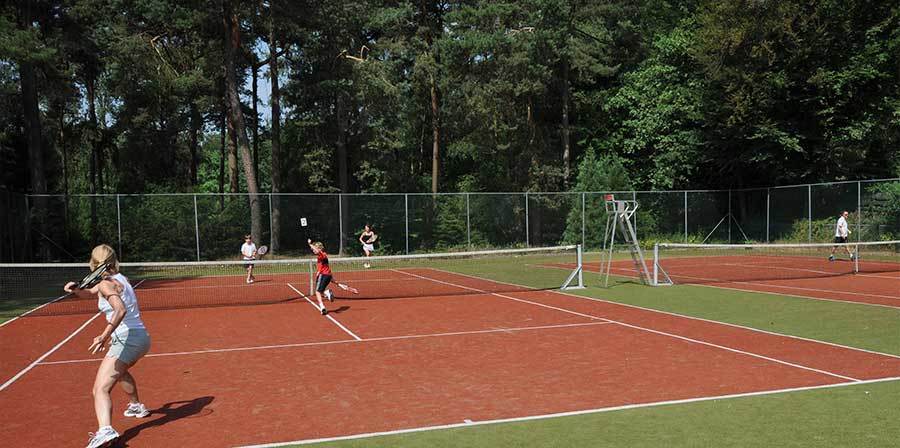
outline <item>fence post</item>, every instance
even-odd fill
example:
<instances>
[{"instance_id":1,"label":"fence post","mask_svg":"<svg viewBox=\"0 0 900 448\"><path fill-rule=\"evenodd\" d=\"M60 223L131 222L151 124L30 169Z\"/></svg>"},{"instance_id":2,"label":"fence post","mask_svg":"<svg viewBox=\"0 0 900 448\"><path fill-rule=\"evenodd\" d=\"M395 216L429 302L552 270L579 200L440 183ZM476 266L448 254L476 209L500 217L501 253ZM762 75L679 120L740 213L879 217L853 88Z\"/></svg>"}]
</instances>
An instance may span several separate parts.
<instances>
[{"instance_id":1,"label":"fence post","mask_svg":"<svg viewBox=\"0 0 900 448\"><path fill-rule=\"evenodd\" d=\"M193 195L193 200L195 228L196 253L197 257L197 261L201 261L200 254L200 237L199 226L198 211L197 198L196 194ZM271 218L271 195L270 197L270 220Z\"/></svg>"},{"instance_id":2,"label":"fence post","mask_svg":"<svg viewBox=\"0 0 900 448\"><path fill-rule=\"evenodd\" d=\"M405 221L405 250L406 254L409 254L409 232L408 199L408 194L404 194Z\"/></svg>"},{"instance_id":3,"label":"fence post","mask_svg":"<svg viewBox=\"0 0 900 448\"><path fill-rule=\"evenodd\" d=\"M861 191L861 183L859 180L857 183L857 236L856 241L865 241L862 237L861 226L862 228L862 218L863 210L862 212Z\"/></svg>"},{"instance_id":4,"label":"fence post","mask_svg":"<svg viewBox=\"0 0 900 448\"><path fill-rule=\"evenodd\" d=\"M343 198L341 193L338 193L337 196L338 200L339 222L338 230L339 236L339 254L343 255L344 236L344 232L342 211L342 206Z\"/></svg>"},{"instance_id":5,"label":"fence post","mask_svg":"<svg viewBox=\"0 0 900 448\"><path fill-rule=\"evenodd\" d=\"M471 247L471 238L470 215L470 202L469 193L465 193L466 205L466 214L467 236L467 243L470 249Z\"/></svg>"},{"instance_id":6,"label":"fence post","mask_svg":"<svg viewBox=\"0 0 900 448\"><path fill-rule=\"evenodd\" d=\"M812 242L812 215L811 192L811 184L807 185L808 189L808 242Z\"/></svg>"},{"instance_id":7,"label":"fence post","mask_svg":"<svg viewBox=\"0 0 900 448\"><path fill-rule=\"evenodd\" d=\"M122 233L121 222L120 199L120 194L116 194L117 221L117 227L118 249L118 253L119 257L123 257L122 246Z\"/></svg>"},{"instance_id":8,"label":"fence post","mask_svg":"<svg viewBox=\"0 0 900 448\"><path fill-rule=\"evenodd\" d=\"M582 205L581 209L582 213L582 248L586 248L585 230L586 226L585 203L586 202L585 195L587 195L583 192L581 193Z\"/></svg>"},{"instance_id":9,"label":"fence post","mask_svg":"<svg viewBox=\"0 0 900 448\"><path fill-rule=\"evenodd\" d=\"M770 242L770 195L771 189L767 187L767 193L766 216L766 243Z\"/></svg>"},{"instance_id":10,"label":"fence post","mask_svg":"<svg viewBox=\"0 0 900 448\"><path fill-rule=\"evenodd\" d=\"M268 192L267 197L268 195L269 216L270 226L269 245L271 246L272 239L272 235L274 231L273 205L273 201L272 194ZM199 256L198 259L199 262Z\"/></svg>"},{"instance_id":11,"label":"fence post","mask_svg":"<svg viewBox=\"0 0 900 448\"><path fill-rule=\"evenodd\" d=\"M732 222L734 218L732 214L731 195L731 188L728 191L728 244L732 243Z\"/></svg>"},{"instance_id":12,"label":"fence post","mask_svg":"<svg viewBox=\"0 0 900 448\"><path fill-rule=\"evenodd\" d=\"M688 192L686 189L684 192L684 242L687 243L688 241Z\"/></svg>"},{"instance_id":13,"label":"fence post","mask_svg":"<svg viewBox=\"0 0 900 448\"><path fill-rule=\"evenodd\" d=\"M525 211L526 243L526 247L530 247L530 236L529 215L528 196L528 192L524 192L525 206Z\"/></svg>"},{"instance_id":14,"label":"fence post","mask_svg":"<svg viewBox=\"0 0 900 448\"><path fill-rule=\"evenodd\" d=\"M635 235L638 236L638 215L636 212L634 215L634 227ZM632 200L635 202L636 206L640 204L637 204L636 195L636 191L632 191Z\"/></svg>"}]
</instances>

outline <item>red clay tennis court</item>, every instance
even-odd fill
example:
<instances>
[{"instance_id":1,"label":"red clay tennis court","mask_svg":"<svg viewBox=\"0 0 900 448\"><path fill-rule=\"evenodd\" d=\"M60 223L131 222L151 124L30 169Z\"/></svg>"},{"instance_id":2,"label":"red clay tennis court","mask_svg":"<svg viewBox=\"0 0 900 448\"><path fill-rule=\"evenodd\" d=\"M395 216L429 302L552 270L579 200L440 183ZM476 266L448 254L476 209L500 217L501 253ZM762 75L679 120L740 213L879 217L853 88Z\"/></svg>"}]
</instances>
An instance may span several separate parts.
<instances>
[{"instance_id":1,"label":"red clay tennis court","mask_svg":"<svg viewBox=\"0 0 900 448\"><path fill-rule=\"evenodd\" d=\"M428 266L338 273L339 279L362 290L358 297L340 291L323 318L308 297L308 276L259 273L256 285L243 284L241 276L146 281L138 287L139 300L151 304L156 296L194 294L224 301L213 306L149 309L142 313L153 339L152 351L132 370L151 415L141 421L120 416L125 395L114 391L114 424L126 446L253 446L509 420L729 396L860 383L900 377L900 357L780 335L602 301L534 287L521 287ZM0 326L1 376L0 417L15 436L14 446L82 446L95 424L89 389L99 360L85 351L102 322L95 314L73 313L23 317ZM248 297L257 305L227 305L228 297Z\"/></svg>"},{"instance_id":2,"label":"red clay tennis court","mask_svg":"<svg viewBox=\"0 0 900 448\"><path fill-rule=\"evenodd\" d=\"M896 242L882 243L890 250L871 251L871 258L864 254L862 259L851 260L844 254L838 253L834 262L828 259L829 247L824 245L794 245L786 249L772 245L759 245L763 250L750 250L740 245L676 245L680 248L660 255L659 260L660 272L665 271L674 283L706 286L747 291L764 292L816 299L855 302L891 307L900 307L900 259L894 247ZM611 274L632 277L638 276L632 260L614 260L610 267ZM584 270L592 272L603 272L604 265L597 263L585 263Z\"/></svg>"}]
</instances>

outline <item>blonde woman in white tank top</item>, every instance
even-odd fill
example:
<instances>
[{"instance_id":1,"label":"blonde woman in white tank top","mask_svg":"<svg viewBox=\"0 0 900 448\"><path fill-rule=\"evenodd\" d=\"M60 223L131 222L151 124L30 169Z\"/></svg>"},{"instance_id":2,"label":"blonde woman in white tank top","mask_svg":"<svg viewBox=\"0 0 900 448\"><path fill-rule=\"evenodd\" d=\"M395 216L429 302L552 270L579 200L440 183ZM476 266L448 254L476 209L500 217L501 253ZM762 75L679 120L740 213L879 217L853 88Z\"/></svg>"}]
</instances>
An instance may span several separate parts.
<instances>
[{"instance_id":1,"label":"blonde woman in white tank top","mask_svg":"<svg viewBox=\"0 0 900 448\"><path fill-rule=\"evenodd\" d=\"M77 283L71 282L65 285L64 290L80 298L97 297L99 310L104 313L107 323L100 335L95 338L89 348L91 354L106 350L107 354L98 368L93 387L94 406L99 428L96 433L92 433L88 448L105 446L120 436L111 426L112 403L110 394L116 383L120 383L123 390L129 397L130 402L124 413L125 416L141 418L151 414L139 400L136 382L128 370L148 352L150 345L150 338L142 321L136 295L133 288L127 278L119 272L119 264L114 250L109 245L99 245L92 250L90 265L92 271L105 262L110 266L99 284L88 289L77 289Z\"/></svg>"}]
</instances>

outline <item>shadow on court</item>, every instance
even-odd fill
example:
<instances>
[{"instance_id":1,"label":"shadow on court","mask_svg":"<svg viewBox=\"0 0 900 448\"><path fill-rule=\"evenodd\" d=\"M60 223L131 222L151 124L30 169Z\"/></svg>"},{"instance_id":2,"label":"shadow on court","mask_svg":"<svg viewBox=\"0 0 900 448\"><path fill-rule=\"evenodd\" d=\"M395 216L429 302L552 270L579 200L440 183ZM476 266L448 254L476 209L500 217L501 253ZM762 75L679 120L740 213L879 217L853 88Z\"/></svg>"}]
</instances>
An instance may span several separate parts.
<instances>
[{"instance_id":1,"label":"shadow on court","mask_svg":"<svg viewBox=\"0 0 900 448\"><path fill-rule=\"evenodd\" d=\"M115 446L120 447L126 447L129 440L137 436L143 430L157 426L161 426L176 420L198 416L203 416L212 413L212 410L204 410L215 398L211 396L204 396L188 401L178 401L167 403L156 409L151 410L150 415L145 418L145 422L139 425L126 430L120 437Z\"/></svg>"},{"instance_id":2,"label":"shadow on court","mask_svg":"<svg viewBox=\"0 0 900 448\"><path fill-rule=\"evenodd\" d=\"M344 305L336 309L331 310L330 308L328 311L329 314L336 313L342 313L342 312L350 310L351 307L349 306Z\"/></svg>"}]
</instances>

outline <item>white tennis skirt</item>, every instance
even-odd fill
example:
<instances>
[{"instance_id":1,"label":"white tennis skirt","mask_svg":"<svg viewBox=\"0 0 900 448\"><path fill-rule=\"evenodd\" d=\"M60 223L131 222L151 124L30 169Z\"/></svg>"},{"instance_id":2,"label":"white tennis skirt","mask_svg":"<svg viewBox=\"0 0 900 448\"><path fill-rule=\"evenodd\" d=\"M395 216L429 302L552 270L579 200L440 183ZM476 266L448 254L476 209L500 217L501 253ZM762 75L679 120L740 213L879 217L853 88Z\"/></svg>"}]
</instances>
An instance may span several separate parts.
<instances>
[{"instance_id":1,"label":"white tennis skirt","mask_svg":"<svg viewBox=\"0 0 900 448\"><path fill-rule=\"evenodd\" d=\"M106 357L115 358L130 365L135 363L149 351L150 345L150 337L148 332L144 329L137 328L113 333L111 337L111 342Z\"/></svg>"},{"instance_id":2,"label":"white tennis skirt","mask_svg":"<svg viewBox=\"0 0 900 448\"><path fill-rule=\"evenodd\" d=\"M370 252L374 251L374 245L372 244L363 243L363 250L366 251Z\"/></svg>"}]
</instances>

